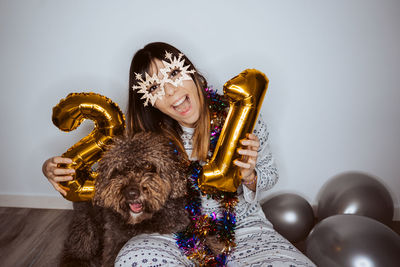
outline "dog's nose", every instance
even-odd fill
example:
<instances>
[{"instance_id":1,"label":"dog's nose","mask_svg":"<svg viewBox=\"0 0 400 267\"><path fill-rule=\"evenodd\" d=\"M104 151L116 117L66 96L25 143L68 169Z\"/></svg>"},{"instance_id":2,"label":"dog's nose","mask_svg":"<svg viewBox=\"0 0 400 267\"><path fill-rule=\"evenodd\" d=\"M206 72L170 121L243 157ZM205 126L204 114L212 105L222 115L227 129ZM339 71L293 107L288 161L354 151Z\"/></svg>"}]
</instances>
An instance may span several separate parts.
<instances>
[{"instance_id":1,"label":"dog's nose","mask_svg":"<svg viewBox=\"0 0 400 267\"><path fill-rule=\"evenodd\" d=\"M127 186L124 190L124 194L127 198L131 199L135 199L139 197L140 196L140 192L137 187L133 186Z\"/></svg>"}]
</instances>

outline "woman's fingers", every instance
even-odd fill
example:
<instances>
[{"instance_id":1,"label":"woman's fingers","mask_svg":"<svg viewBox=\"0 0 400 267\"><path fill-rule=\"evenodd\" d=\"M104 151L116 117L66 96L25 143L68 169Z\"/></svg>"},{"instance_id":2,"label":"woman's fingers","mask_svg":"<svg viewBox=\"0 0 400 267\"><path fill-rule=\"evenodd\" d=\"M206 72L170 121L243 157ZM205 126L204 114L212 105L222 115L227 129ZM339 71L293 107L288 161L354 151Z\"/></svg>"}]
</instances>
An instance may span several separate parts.
<instances>
[{"instance_id":1,"label":"woman's fingers","mask_svg":"<svg viewBox=\"0 0 400 267\"><path fill-rule=\"evenodd\" d=\"M72 160L68 158L58 157L54 157L49 159L43 164L43 165L42 169L44 174L54 186L56 185L52 182L58 182L69 181L73 179L72 175L76 172L75 171L74 169L67 168L63 168L59 167L59 164L68 164L72 163ZM55 190L59 191L58 189Z\"/></svg>"},{"instance_id":2,"label":"woman's fingers","mask_svg":"<svg viewBox=\"0 0 400 267\"><path fill-rule=\"evenodd\" d=\"M256 135L252 133L247 133L246 136L248 139L254 140L258 140L258 139L257 135Z\"/></svg>"},{"instance_id":3,"label":"woman's fingers","mask_svg":"<svg viewBox=\"0 0 400 267\"><path fill-rule=\"evenodd\" d=\"M257 136L253 134L246 134L246 138L241 140L240 142L242 146L242 147L237 149L237 153L243 157L240 159L236 159L233 163L240 168L240 172L242 177L247 177L251 175L254 171L258 155L258 150L260 146L260 144L259 140Z\"/></svg>"},{"instance_id":4,"label":"woman's fingers","mask_svg":"<svg viewBox=\"0 0 400 267\"><path fill-rule=\"evenodd\" d=\"M71 175L75 173L75 170L74 169L60 168L54 168L53 171L54 176L60 176Z\"/></svg>"},{"instance_id":5,"label":"woman's fingers","mask_svg":"<svg viewBox=\"0 0 400 267\"><path fill-rule=\"evenodd\" d=\"M253 134L247 134L246 136L247 138L240 141L242 145L246 146L250 149L256 151L258 151L260 144L259 140L257 136Z\"/></svg>"},{"instance_id":6,"label":"woman's fingers","mask_svg":"<svg viewBox=\"0 0 400 267\"><path fill-rule=\"evenodd\" d=\"M258 153L257 151L246 149L238 149L237 152L241 155L252 157L257 157Z\"/></svg>"},{"instance_id":7,"label":"woman's fingers","mask_svg":"<svg viewBox=\"0 0 400 267\"><path fill-rule=\"evenodd\" d=\"M254 159L250 158L246 161L247 162L243 161L237 159L233 162L235 165L244 169L253 170L255 167L256 161Z\"/></svg>"},{"instance_id":8,"label":"woman's fingers","mask_svg":"<svg viewBox=\"0 0 400 267\"><path fill-rule=\"evenodd\" d=\"M249 169L251 168L251 164L249 163L244 162L237 160L236 159L233 163L237 166L245 169Z\"/></svg>"},{"instance_id":9,"label":"woman's fingers","mask_svg":"<svg viewBox=\"0 0 400 267\"><path fill-rule=\"evenodd\" d=\"M58 156L57 157L53 157L51 160L51 163L56 164L69 164L73 163L72 159Z\"/></svg>"},{"instance_id":10,"label":"woman's fingers","mask_svg":"<svg viewBox=\"0 0 400 267\"><path fill-rule=\"evenodd\" d=\"M234 165L238 166L242 177L242 181L247 181L244 179L252 179L249 181L254 181L254 178L250 178L254 172L256 163L258 156L258 151L260 144L258 137L255 135L251 133L247 134L245 139L240 140L242 147L237 149L237 153L242 156L241 159L237 159L233 161Z\"/></svg>"},{"instance_id":11,"label":"woman's fingers","mask_svg":"<svg viewBox=\"0 0 400 267\"><path fill-rule=\"evenodd\" d=\"M241 143L244 147L236 149L238 154L243 156L241 160L236 160L235 159L234 164L242 168L247 169L253 169L255 168L255 164L258 156L258 149L260 144L257 136L253 134L247 134L246 136L247 138L241 140Z\"/></svg>"},{"instance_id":12,"label":"woman's fingers","mask_svg":"<svg viewBox=\"0 0 400 267\"><path fill-rule=\"evenodd\" d=\"M58 157L53 157L45 161L42 168L45 175L46 175L46 172L50 172L54 169L58 167L58 164L70 164L72 163L72 159L68 158Z\"/></svg>"},{"instance_id":13,"label":"woman's fingers","mask_svg":"<svg viewBox=\"0 0 400 267\"><path fill-rule=\"evenodd\" d=\"M255 166L254 168L255 164L254 160L249 160L249 162L243 162L239 160L235 160L233 163L240 168L240 174L242 178L242 181L246 181L243 179L248 179L246 178L251 176L250 175L254 172Z\"/></svg>"},{"instance_id":14,"label":"woman's fingers","mask_svg":"<svg viewBox=\"0 0 400 267\"><path fill-rule=\"evenodd\" d=\"M233 161L234 164L239 167L246 169L254 169L255 167L256 161L253 159L248 159L248 161L247 162L241 161L237 159Z\"/></svg>"},{"instance_id":15,"label":"woman's fingers","mask_svg":"<svg viewBox=\"0 0 400 267\"><path fill-rule=\"evenodd\" d=\"M60 192L63 196L67 196L67 192L61 187L59 183L73 180L72 176L75 172L75 170L70 168L65 168L59 167L60 165L58 164L69 164L73 163L72 159L58 156L49 159L45 161L42 167L42 169L43 173L52 185L56 191Z\"/></svg>"},{"instance_id":16,"label":"woman's fingers","mask_svg":"<svg viewBox=\"0 0 400 267\"><path fill-rule=\"evenodd\" d=\"M252 148L257 147L258 149L259 145L259 141L255 140L246 139L242 139L241 142L242 145L252 147L254 147Z\"/></svg>"},{"instance_id":17,"label":"woman's fingers","mask_svg":"<svg viewBox=\"0 0 400 267\"><path fill-rule=\"evenodd\" d=\"M59 192L64 196L68 195L67 194L67 192L63 189L62 189L58 183L53 181L50 178L49 180L50 182L53 186L55 190Z\"/></svg>"},{"instance_id":18,"label":"woman's fingers","mask_svg":"<svg viewBox=\"0 0 400 267\"><path fill-rule=\"evenodd\" d=\"M59 182L64 182L73 180L73 177L71 176L54 176L51 180L58 183Z\"/></svg>"}]
</instances>

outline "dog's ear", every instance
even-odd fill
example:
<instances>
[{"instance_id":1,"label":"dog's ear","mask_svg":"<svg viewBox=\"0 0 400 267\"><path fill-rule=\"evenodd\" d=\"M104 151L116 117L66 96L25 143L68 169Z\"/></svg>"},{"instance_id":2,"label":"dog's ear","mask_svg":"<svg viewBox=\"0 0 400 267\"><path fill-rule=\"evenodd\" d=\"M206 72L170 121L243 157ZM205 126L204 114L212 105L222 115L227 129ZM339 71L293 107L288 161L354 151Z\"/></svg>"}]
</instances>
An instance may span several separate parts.
<instances>
[{"instance_id":1,"label":"dog's ear","mask_svg":"<svg viewBox=\"0 0 400 267\"><path fill-rule=\"evenodd\" d=\"M98 174L95 183L95 191L93 199L93 203L100 206L103 206L102 199L104 198L100 197L107 188L112 178L116 176L123 169L126 162L126 158L119 152L119 148L115 145L111 145L103 155L101 160L99 162L97 170Z\"/></svg>"},{"instance_id":2,"label":"dog's ear","mask_svg":"<svg viewBox=\"0 0 400 267\"><path fill-rule=\"evenodd\" d=\"M159 135L160 143L164 145L162 150L166 153L163 154L163 161L167 164L163 164L163 168L161 168L161 172L163 176L168 178L171 182L171 192L170 197L174 199L182 197L186 195L187 189L187 178L188 180L187 173L188 175L187 168L189 165L189 161L179 150L176 144L172 140L165 137L166 136Z\"/></svg>"},{"instance_id":3,"label":"dog's ear","mask_svg":"<svg viewBox=\"0 0 400 267\"><path fill-rule=\"evenodd\" d=\"M117 183L111 181L119 174L122 169L124 165L123 161L114 160L116 161L109 161L99 164L98 173L95 183L95 190L93 200L93 204L103 207L105 207L107 203L103 202L108 199L104 196L117 193L115 192L111 192Z\"/></svg>"},{"instance_id":4,"label":"dog's ear","mask_svg":"<svg viewBox=\"0 0 400 267\"><path fill-rule=\"evenodd\" d=\"M172 187L171 194L171 198L175 199L178 198L185 196L187 192L188 175L187 166L186 166L180 162L175 162L175 168L170 172L170 176Z\"/></svg>"},{"instance_id":5,"label":"dog's ear","mask_svg":"<svg viewBox=\"0 0 400 267\"><path fill-rule=\"evenodd\" d=\"M171 198L175 199L178 198L185 196L187 189L187 182L186 177L183 177L182 173L178 172L175 172L172 184Z\"/></svg>"}]
</instances>

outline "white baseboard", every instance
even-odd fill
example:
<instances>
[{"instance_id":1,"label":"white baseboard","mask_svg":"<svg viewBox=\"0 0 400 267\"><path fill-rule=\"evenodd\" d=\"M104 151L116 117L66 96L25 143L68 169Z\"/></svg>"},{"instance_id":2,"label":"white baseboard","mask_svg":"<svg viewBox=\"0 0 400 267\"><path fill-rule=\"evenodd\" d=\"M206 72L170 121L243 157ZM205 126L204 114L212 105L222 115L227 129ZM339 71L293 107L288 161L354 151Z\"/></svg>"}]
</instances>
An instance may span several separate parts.
<instances>
[{"instance_id":1,"label":"white baseboard","mask_svg":"<svg viewBox=\"0 0 400 267\"><path fill-rule=\"evenodd\" d=\"M10 207L31 208L54 209L72 209L72 202L66 200L61 196L37 196L15 195L0 195L0 207Z\"/></svg>"},{"instance_id":2,"label":"white baseboard","mask_svg":"<svg viewBox=\"0 0 400 267\"><path fill-rule=\"evenodd\" d=\"M12 195L0 195L0 207L16 207L31 208L54 209L72 209L72 202L66 200L60 196L34 196ZM400 221L400 207L394 207L394 221Z\"/></svg>"}]
</instances>

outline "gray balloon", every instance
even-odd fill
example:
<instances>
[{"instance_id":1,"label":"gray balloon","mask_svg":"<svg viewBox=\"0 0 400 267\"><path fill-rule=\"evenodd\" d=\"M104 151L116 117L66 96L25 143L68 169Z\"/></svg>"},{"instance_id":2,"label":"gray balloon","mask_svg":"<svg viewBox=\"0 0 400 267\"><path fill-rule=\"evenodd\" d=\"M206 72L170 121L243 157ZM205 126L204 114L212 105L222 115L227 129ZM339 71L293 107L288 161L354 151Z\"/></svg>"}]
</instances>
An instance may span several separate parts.
<instances>
[{"instance_id":1,"label":"gray balloon","mask_svg":"<svg viewBox=\"0 0 400 267\"><path fill-rule=\"evenodd\" d=\"M351 214L367 216L377 220L388 225L392 220L394 212L394 208L393 201L388 190L385 187L385 186L376 179L366 174L355 172L349 172L337 176L328 181L320 192L320 198L318 202L317 216L319 220L321 220L330 216L340 214Z\"/></svg>"},{"instance_id":2,"label":"gray balloon","mask_svg":"<svg viewBox=\"0 0 400 267\"><path fill-rule=\"evenodd\" d=\"M262 208L268 220L272 223L275 230L285 238L292 242L297 242L304 239L311 230L314 225L314 215L313 210L309 203L303 198L295 194L284 193L273 197L265 202L262 206Z\"/></svg>"},{"instance_id":3,"label":"gray balloon","mask_svg":"<svg viewBox=\"0 0 400 267\"><path fill-rule=\"evenodd\" d=\"M400 236L385 225L373 219L367 217L355 215L336 215L325 219L316 225L309 235L306 241L306 254L317 266L328 267L358 267L362 266L369 267L396 267L400 266Z\"/></svg>"}]
</instances>

